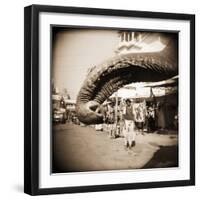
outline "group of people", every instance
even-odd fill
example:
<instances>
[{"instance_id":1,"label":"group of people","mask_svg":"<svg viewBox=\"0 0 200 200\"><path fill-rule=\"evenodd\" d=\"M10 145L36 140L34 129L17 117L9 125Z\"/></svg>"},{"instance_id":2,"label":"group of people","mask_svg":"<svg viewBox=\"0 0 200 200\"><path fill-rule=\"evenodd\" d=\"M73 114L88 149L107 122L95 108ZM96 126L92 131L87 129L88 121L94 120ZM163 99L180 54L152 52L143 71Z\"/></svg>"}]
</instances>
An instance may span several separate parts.
<instances>
[{"instance_id":1,"label":"group of people","mask_svg":"<svg viewBox=\"0 0 200 200\"><path fill-rule=\"evenodd\" d=\"M119 101L117 106L115 101L110 101L105 104L101 109L103 114L103 118L105 130L109 133L110 138L115 138L120 136L124 137L124 144L126 148L131 148L135 146L136 142L136 135L140 134L144 135L147 133L152 133L157 130L161 130L166 128L164 113L162 109L166 106L162 106L160 102L146 102L145 100L141 102L133 102L129 99ZM178 126L178 115L175 111L173 126L176 130Z\"/></svg>"},{"instance_id":2,"label":"group of people","mask_svg":"<svg viewBox=\"0 0 200 200\"><path fill-rule=\"evenodd\" d=\"M144 135L147 133L151 133L157 130L159 126L157 117L158 119L157 109L159 112L159 107L156 103L150 102L146 103L146 101L140 102L139 103L133 102L132 103L130 99L126 99L125 101L121 100L117 106L116 105L115 101L111 101L106 103L101 109L103 114L103 118L104 124L103 122L104 131L108 131L110 138L123 137L124 137L124 144L126 148L130 148L130 149L136 145L136 136L139 134Z\"/></svg>"},{"instance_id":3,"label":"group of people","mask_svg":"<svg viewBox=\"0 0 200 200\"><path fill-rule=\"evenodd\" d=\"M146 102L145 101L138 103L132 103L130 99L126 99L125 101L121 101L117 107L116 106L114 101L111 101L104 105L104 108L101 108L103 114L104 128L109 134L110 138L115 138L120 136L124 137L124 144L125 148L129 148L130 149L136 145L136 134L140 134L144 135L144 127L146 126L148 132L154 131L155 127L155 109L152 105L146 106Z\"/></svg>"}]
</instances>

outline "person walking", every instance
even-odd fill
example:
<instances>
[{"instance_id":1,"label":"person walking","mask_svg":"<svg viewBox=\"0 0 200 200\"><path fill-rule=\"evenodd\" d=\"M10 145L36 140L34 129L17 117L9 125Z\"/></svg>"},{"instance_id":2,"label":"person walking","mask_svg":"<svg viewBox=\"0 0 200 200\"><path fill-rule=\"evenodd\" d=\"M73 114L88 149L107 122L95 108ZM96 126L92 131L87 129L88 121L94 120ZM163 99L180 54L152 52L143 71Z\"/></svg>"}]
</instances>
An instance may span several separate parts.
<instances>
[{"instance_id":1,"label":"person walking","mask_svg":"<svg viewBox=\"0 0 200 200\"><path fill-rule=\"evenodd\" d=\"M115 137L115 131L116 127L115 120L114 103L112 100L108 105L107 112L107 121L108 127L109 137L112 139L116 138Z\"/></svg>"},{"instance_id":2,"label":"person walking","mask_svg":"<svg viewBox=\"0 0 200 200\"><path fill-rule=\"evenodd\" d=\"M152 103L148 108L147 111L147 132L150 133L154 132L155 130L155 109Z\"/></svg>"},{"instance_id":3,"label":"person walking","mask_svg":"<svg viewBox=\"0 0 200 200\"><path fill-rule=\"evenodd\" d=\"M127 148L131 149L134 146L136 145L136 139L135 122L135 114L134 107L131 103L130 99L127 99L126 101L126 105L123 112L124 122L123 134L124 136L124 143L126 150Z\"/></svg>"}]
</instances>

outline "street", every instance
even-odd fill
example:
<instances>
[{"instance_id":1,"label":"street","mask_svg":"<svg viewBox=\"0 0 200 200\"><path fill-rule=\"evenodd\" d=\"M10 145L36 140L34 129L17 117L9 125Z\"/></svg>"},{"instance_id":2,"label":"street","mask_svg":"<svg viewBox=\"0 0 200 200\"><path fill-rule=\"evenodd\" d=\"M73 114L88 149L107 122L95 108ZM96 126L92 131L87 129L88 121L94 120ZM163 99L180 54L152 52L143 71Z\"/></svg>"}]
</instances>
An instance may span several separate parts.
<instances>
[{"instance_id":1,"label":"street","mask_svg":"<svg viewBox=\"0 0 200 200\"><path fill-rule=\"evenodd\" d=\"M83 127L79 125L71 124L59 124L53 126L53 146L53 161L52 165L53 173L66 172L83 172L87 171L110 170L138 169L145 168L153 168L174 167L178 167L178 137L177 133L171 132L167 132L167 134L149 133L144 135L138 134L136 138L136 146L130 150L124 149L124 142L122 137L114 139L109 138L108 133L100 131L97 131L92 127L87 126Z\"/></svg>"}]
</instances>

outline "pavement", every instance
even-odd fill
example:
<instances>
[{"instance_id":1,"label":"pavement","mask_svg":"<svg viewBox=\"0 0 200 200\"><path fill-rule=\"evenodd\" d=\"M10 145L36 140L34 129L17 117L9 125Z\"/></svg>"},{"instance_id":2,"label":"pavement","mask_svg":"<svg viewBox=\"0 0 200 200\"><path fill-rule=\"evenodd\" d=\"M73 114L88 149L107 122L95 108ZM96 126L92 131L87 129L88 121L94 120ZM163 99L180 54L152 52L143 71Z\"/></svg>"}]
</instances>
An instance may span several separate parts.
<instances>
[{"instance_id":1,"label":"pavement","mask_svg":"<svg viewBox=\"0 0 200 200\"><path fill-rule=\"evenodd\" d=\"M53 143L52 147L53 151L52 158L53 156L52 168L54 173L67 172L84 172L88 171L111 170L118 170L154 168L178 167L178 133L168 131L163 134L153 133L149 133L144 135L138 134L136 138L136 146L130 150L124 149L124 138L120 137L115 139L110 139L107 132L97 131L92 127L88 126L83 127L83 126L72 124L61 124L53 126L53 133L52 141Z\"/></svg>"}]
</instances>

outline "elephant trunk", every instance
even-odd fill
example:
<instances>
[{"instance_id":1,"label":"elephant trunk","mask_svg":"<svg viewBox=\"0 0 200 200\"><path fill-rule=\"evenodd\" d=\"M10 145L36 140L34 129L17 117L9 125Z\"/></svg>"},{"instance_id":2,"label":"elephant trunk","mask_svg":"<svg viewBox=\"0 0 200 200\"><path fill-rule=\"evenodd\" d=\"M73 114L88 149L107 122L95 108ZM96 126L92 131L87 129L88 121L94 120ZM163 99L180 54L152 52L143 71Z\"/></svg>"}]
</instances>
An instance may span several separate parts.
<instances>
[{"instance_id":1,"label":"elephant trunk","mask_svg":"<svg viewBox=\"0 0 200 200\"><path fill-rule=\"evenodd\" d=\"M115 57L105 62L100 65L93 68L86 78L80 90L77 98L76 111L78 117L80 121L86 124L95 124L103 122L103 117L101 113L95 112L98 107L116 91L120 88L127 84L135 82L155 82L168 79L178 74L177 48L174 48L174 46L169 44L162 51L154 53L134 53L118 56Z\"/></svg>"}]
</instances>

